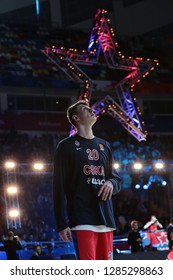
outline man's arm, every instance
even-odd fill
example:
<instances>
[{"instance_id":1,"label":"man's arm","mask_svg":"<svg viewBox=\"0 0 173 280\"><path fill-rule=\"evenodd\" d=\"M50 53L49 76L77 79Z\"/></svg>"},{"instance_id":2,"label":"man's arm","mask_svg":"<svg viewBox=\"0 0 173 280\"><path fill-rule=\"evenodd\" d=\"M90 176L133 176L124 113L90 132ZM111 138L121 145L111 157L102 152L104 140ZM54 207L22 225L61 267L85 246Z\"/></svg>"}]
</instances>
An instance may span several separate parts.
<instances>
[{"instance_id":1,"label":"man's arm","mask_svg":"<svg viewBox=\"0 0 173 280\"><path fill-rule=\"evenodd\" d=\"M111 149L110 144L108 144L109 156L109 160L107 164L108 164L109 174L109 179L103 184L99 190L98 195L99 196L101 196L101 199L104 200L111 199L112 195L114 195L119 192L120 192L121 188L121 181L120 177L116 171L113 168L112 150Z\"/></svg>"},{"instance_id":2,"label":"man's arm","mask_svg":"<svg viewBox=\"0 0 173 280\"><path fill-rule=\"evenodd\" d=\"M157 220L156 219L156 224L159 228L163 228L162 224Z\"/></svg>"},{"instance_id":3,"label":"man's arm","mask_svg":"<svg viewBox=\"0 0 173 280\"><path fill-rule=\"evenodd\" d=\"M152 222L154 221L150 221L146 223L143 227L144 229L148 229L149 227L150 226L155 223Z\"/></svg>"},{"instance_id":4,"label":"man's arm","mask_svg":"<svg viewBox=\"0 0 173 280\"><path fill-rule=\"evenodd\" d=\"M132 245L133 235L131 231L129 232L128 233L128 237L127 235L128 241L128 245Z\"/></svg>"},{"instance_id":5,"label":"man's arm","mask_svg":"<svg viewBox=\"0 0 173 280\"><path fill-rule=\"evenodd\" d=\"M23 249L23 247L21 243L20 244L20 240L19 236L14 236L14 241L13 239L16 249L18 250Z\"/></svg>"}]
</instances>

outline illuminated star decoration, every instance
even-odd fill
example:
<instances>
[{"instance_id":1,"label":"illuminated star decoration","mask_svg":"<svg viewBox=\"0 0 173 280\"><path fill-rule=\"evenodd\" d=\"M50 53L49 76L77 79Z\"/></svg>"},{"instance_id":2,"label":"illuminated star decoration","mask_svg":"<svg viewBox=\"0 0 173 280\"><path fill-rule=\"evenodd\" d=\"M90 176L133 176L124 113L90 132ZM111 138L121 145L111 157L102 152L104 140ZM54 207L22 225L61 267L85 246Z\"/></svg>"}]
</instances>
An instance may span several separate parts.
<instances>
[{"instance_id":1,"label":"illuminated star decoration","mask_svg":"<svg viewBox=\"0 0 173 280\"><path fill-rule=\"evenodd\" d=\"M98 9L94 19L94 22L87 50L77 51L79 50L73 48L67 49L63 47L58 47L52 46L52 48L47 48L41 51L54 62L56 66L60 68L71 80L80 84L82 91L78 98L80 100L84 100L89 103L91 98L91 95L94 90L110 91L111 89L115 94L116 100L118 96L119 104L112 97L108 95L91 106L93 109L97 118L102 114L107 113L120 122L121 125L134 137L139 141L146 140L147 133L144 129L144 123L141 119L141 114L139 106L136 103L136 98L133 99L132 92L136 84L140 82L140 80L148 75L158 64L158 60L144 59L140 57L133 58L131 57L125 58L119 50L118 48L118 44L115 40L115 34L113 29L110 25L110 19L107 18L107 11L103 9ZM111 71L126 73L118 82L117 80L116 73L114 81L110 81L106 80L101 82L92 77L94 67L99 67L101 69L106 66ZM98 61L102 53L104 57L104 64ZM70 133L71 135L75 133L73 126Z\"/></svg>"}]
</instances>

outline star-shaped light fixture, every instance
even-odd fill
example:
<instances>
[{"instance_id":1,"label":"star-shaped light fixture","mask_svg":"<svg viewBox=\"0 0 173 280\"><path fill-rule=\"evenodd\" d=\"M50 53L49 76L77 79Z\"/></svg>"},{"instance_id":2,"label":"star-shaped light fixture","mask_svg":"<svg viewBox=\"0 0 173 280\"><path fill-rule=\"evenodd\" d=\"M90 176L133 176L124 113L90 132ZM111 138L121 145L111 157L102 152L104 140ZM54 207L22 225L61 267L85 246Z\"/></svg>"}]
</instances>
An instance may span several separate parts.
<instances>
[{"instance_id":1,"label":"star-shaped light fixture","mask_svg":"<svg viewBox=\"0 0 173 280\"><path fill-rule=\"evenodd\" d=\"M72 80L80 84L82 89L82 91L78 99L81 99L90 102L92 92L95 90L100 90L107 92L111 90L114 92L116 99L118 98L119 102L118 104L111 96L107 95L92 106L97 117L103 114L107 113L120 122L125 129L139 141L146 140L147 133L144 129L144 123L141 119L141 114L139 106L136 103L136 99L132 95L135 85L140 82L142 78L146 77L158 64L158 60L144 59L140 57L135 58L131 57L126 58L118 49L118 44L115 39L115 34L113 29L110 25L110 20L107 16L107 11L103 9L98 9L94 19L94 22L87 50L77 51L79 50L73 48L67 49L63 47L57 47L47 48L41 51L49 58ZM98 75L100 80L102 75L106 77L101 80L103 81L98 80ZM74 134L74 129L71 129L71 134ZM99 60L104 57L104 62ZM111 81L109 76L113 76Z\"/></svg>"}]
</instances>

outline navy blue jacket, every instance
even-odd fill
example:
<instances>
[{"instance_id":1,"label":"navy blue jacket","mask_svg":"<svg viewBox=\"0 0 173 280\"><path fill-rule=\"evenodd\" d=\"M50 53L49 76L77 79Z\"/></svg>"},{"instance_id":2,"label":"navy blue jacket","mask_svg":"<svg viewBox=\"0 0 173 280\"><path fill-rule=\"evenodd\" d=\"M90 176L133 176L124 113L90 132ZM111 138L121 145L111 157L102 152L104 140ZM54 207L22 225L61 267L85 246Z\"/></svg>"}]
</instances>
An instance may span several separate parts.
<instances>
[{"instance_id":1,"label":"navy blue jacket","mask_svg":"<svg viewBox=\"0 0 173 280\"><path fill-rule=\"evenodd\" d=\"M113 195L119 192L121 187L120 178L117 173L113 170L112 161L112 156L110 144L106 141L97 137L90 139L84 138L76 134L76 135L67 138L60 141L55 152L54 163L53 189L54 209L58 230L60 231L68 227L73 227L77 225L103 225L115 228L112 200L103 201L97 194L101 186L106 180L110 180L114 185Z\"/></svg>"}]
</instances>

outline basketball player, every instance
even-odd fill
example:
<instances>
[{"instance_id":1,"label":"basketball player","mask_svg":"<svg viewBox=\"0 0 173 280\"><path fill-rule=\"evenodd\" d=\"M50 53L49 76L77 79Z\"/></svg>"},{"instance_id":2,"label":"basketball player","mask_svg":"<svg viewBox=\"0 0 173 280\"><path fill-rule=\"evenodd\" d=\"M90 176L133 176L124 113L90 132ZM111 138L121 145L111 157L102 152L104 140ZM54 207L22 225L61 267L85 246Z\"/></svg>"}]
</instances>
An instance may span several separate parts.
<instances>
[{"instance_id":1,"label":"basketball player","mask_svg":"<svg viewBox=\"0 0 173 280\"><path fill-rule=\"evenodd\" d=\"M94 136L92 127L96 121L95 114L85 101L79 101L67 109L67 115L69 122L75 126L77 133L74 135L60 141L55 152L54 165L53 192L55 216L60 238L64 241L69 242L73 240L77 255L79 260L99 260L103 259L105 260L112 259L113 245L113 232L116 228L113 211L112 196L119 192L121 187L120 178L113 170L112 161L112 156L110 144L104 140Z\"/></svg>"}]
</instances>

